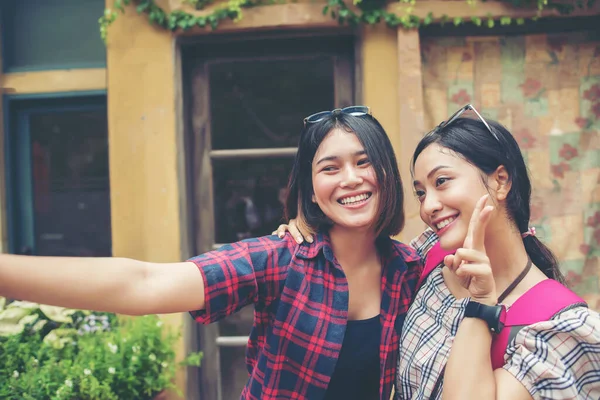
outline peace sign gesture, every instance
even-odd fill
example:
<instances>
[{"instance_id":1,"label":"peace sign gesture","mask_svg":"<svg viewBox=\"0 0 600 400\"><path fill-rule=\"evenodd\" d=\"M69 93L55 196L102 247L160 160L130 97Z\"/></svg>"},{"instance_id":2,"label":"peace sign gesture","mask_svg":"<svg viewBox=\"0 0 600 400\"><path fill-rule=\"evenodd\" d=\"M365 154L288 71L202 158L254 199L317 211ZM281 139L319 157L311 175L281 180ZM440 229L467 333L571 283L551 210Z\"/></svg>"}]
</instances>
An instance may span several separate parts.
<instances>
[{"instance_id":1,"label":"peace sign gesture","mask_svg":"<svg viewBox=\"0 0 600 400\"><path fill-rule=\"evenodd\" d=\"M490 195L484 195L478 201L471 217L467 234L462 248L459 248L454 255L445 256L444 263L450 270L456 274L462 286L468 290L473 300L485 304L493 305L497 304L497 297L495 284L489 259L487 256L485 248L485 231L493 210L493 206L485 206L487 200Z\"/></svg>"}]
</instances>

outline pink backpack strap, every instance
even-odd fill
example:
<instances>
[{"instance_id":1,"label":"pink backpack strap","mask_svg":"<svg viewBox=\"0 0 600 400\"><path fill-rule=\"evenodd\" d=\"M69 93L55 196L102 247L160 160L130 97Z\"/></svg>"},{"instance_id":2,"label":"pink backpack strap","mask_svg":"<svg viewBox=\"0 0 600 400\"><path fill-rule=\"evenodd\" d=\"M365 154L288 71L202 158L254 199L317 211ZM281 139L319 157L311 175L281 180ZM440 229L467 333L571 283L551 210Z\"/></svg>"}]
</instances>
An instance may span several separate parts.
<instances>
[{"instance_id":1,"label":"pink backpack strap","mask_svg":"<svg viewBox=\"0 0 600 400\"><path fill-rule=\"evenodd\" d=\"M440 245L439 240L427 253L425 264L423 271L421 275L417 284L417 290L419 289L429 274L438 266L443 262L445 256L449 254L453 254L454 252L443 250Z\"/></svg>"},{"instance_id":2,"label":"pink backpack strap","mask_svg":"<svg viewBox=\"0 0 600 400\"><path fill-rule=\"evenodd\" d=\"M524 327L538 322L550 320L557 314L566 309L577 306L587 306L586 302L576 294L560 283L552 279L548 279L539 283L533 287L524 294L511 306L506 315L506 323L504 328L500 334L494 337L491 350L492 364L494 369L501 368L504 364L504 356L509 343L514 339L520 330Z\"/></svg>"}]
</instances>

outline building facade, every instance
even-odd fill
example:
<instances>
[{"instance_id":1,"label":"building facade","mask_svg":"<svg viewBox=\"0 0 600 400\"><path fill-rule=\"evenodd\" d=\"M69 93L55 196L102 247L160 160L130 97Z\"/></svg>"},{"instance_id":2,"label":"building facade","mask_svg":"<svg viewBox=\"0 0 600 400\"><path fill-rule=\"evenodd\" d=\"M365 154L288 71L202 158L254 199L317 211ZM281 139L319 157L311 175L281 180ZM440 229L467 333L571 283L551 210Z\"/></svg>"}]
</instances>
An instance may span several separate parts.
<instances>
[{"instance_id":1,"label":"building facade","mask_svg":"<svg viewBox=\"0 0 600 400\"><path fill-rule=\"evenodd\" d=\"M598 9L561 17L548 15L537 22L489 29L434 24L419 30L392 29L385 26L347 27L322 14L323 4L310 2L271 5L245 10L240 22L225 22L215 31L200 29L175 33L153 26L131 6L110 26L106 46L99 38L97 20L113 0L23 0L2 2L1 138L4 155L1 196L2 248L4 252L53 255L118 256L160 262L177 261L245 237L270 233L279 223L287 178L303 118L313 112L356 104L369 105L390 136L405 182L410 182L409 161L420 136L467 102L473 102L488 116L505 124L516 136L527 159L534 183L533 220L539 235L558 254L570 284L595 307L600 308L600 39L594 24ZM179 352L200 349L206 353L202 368L181 371L177 380L187 399L227 400L237 398L246 379L244 349L252 318L251 308L210 327L197 327L186 314L163 316L166 321L186 332ZM430 10L453 17L490 16L531 17L536 12L513 9L494 1L470 7L461 1L419 1L414 12L425 17ZM408 221L400 239L408 240L424 229L409 184L406 188ZM179 0L157 2L168 10L189 7Z\"/></svg>"}]
</instances>

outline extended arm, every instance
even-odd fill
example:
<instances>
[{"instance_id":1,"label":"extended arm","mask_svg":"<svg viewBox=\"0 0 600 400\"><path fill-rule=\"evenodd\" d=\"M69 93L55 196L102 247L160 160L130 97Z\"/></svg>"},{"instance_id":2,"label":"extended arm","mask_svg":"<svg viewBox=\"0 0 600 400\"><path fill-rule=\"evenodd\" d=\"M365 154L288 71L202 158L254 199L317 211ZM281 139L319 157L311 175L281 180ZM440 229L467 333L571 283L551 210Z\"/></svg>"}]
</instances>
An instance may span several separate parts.
<instances>
[{"instance_id":1,"label":"extended arm","mask_svg":"<svg viewBox=\"0 0 600 400\"><path fill-rule=\"evenodd\" d=\"M204 308L204 287L202 277L195 265L191 262L158 264L123 258L79 258L0 255L0 295L12 298L72 308L105 311L133 315L179 312Z\"/></svg>"}]
</instances>

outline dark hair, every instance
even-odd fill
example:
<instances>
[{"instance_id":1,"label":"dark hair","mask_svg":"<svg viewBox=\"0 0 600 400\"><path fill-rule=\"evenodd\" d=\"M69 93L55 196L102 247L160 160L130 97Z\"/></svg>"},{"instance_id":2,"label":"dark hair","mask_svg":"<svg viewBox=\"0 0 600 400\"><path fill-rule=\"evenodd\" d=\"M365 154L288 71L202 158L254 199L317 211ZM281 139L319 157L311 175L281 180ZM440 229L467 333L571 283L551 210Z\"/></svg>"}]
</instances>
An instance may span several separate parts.
<instances>
[{"instance_id":1,"label":"dark hair","mask_svg":"<svg viewBox=\"0 0 600 400\"><path fill-rule=\"evenodd\" d=\"M326 118L316 123L307 124L301 133L297 152L290 175L285 210L285 219L295 218L302 227L313 232L323 229L329 229L332 223L312 200L313 191L312 172L312 165L313 159L320 145L327 135L335 129L341 129L356 136L364 148L376 175L379 188L379 203L377 212L378 218L375 225L376 236L388 236L397 234L402 230L405 220L403 204L403 189L395 155L390 141L385 131L379 122L373 117L369 115L359 117L341 113Z\"/></svg>"},{"instance_id":2,"label":"dark hair","mask_svg":"<svg viewBox=\"0 0 600 400\"><path fill-rule=\"evenodd\" d=\"M515 139L509 131L496 121L485 119L498 139L493 136L481 121L468 118L460 118L444 128L432 131L421 139L414 152L412 162L413 170L417 158L425 148L435 143L450 150L463 158L487 175L491 174L500 166L504 166L511 182L511 187L506 200L506 206L509 216L521 234L529 230L530 212L531 185L527 168L519 147ZM559 269L558 262L551 250L547 247L536 237L531 235L523 238L525 249L532 262L542 270L546 276L564 283L564 278Z\"/></svg>"}]
</instances>

